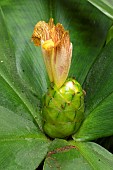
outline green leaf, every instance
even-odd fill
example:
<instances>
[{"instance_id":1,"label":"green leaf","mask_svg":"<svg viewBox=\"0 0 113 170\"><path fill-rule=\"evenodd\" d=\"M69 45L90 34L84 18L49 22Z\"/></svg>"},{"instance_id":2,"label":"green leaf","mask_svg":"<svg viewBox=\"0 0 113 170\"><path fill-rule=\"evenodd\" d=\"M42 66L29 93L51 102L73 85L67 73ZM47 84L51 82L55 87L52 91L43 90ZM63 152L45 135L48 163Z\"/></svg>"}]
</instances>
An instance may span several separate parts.
<instances>
[{"instance_id":1,"label":"green leaf","mask_svg":"<svg viewBox=\"0 0 113 170\"><path fill-rule=\"evenodd\" d=\"M112 154L102 147L92 142L76 142L75 144L78 149L83 156L88 162L89 164L92 168L92 169L97 170L103 170L101 169L112 170L113 168L113 154Z\"/></svg>"},{"instance_id":2,"label":"green leaf","mask_svg":"<svg viewBox=\"0 0 113 170\"><path fill-rule=\"evenodd\" d=\"M0 99L0 104L1 106L5 106L7 108L15 110L16 108L17 114L19 111L21 115L22 113L24 116L31 117L32 120L39 124L40 124L40 121L39 110L37 106L39 103L39 101L35 95L29 90L24 82L20 79L17 69L16 62L15 49L10 36L6 27L6 25L4 21L4 16L1 9L0 14L0 38L1 36L0 43L0 83L1 92ZM28 111L24 111L25 108ZM20 109L21 111L17 110Z\"/></svg>"},{"instance_id":3,"label":"green leaf","mask_svg":"<svg viewBox=\"0 0 113 170\"><path fill-rule=\"evenodd\" d=\"M113 135L113 87L113 54L112 50L113 44L113 40L111 40L105 48L101 54L92 67L87 77L84 87L85 88L87 93L86 98L86 115L88 115L84 121L78 132L74 135L74 139L77 140L90 140L102 137L107 136Z\"/></svg>"},{"instance_id":4,"label":"green leaf","mask_svg":"<svg viewBox=\"0 0 113 170\"><path fill-rule=\"evenodd\" d=\"M31 120L28 120L24 118L21 116L17 115L9 110L3 107L0 107L0 127L3 127L1 128L0 129L0 169L6 169L10 170L15 169L22 170L28 170L35 169L40 163L44 158L47 152L48 148L49 142L46 138L35 125Z\"/></svg>"},{"instance_id":5,"label":"green leaf","mask_svg":"<svg viewBox=\"0 0 113 170\"><path fill-rule=\"evenodd\" d=\"M113 40L113 24L108 32L106 43L107 44L112 38Z\"/></svg>"},{"instance_id":6,"label":"green leaf","mask_svg":"<svg viewBox=\"0 0 113 170\"><path fill-rule=\"evenodd\" d=\"M100 1L94 0L86 0L88 1L96 7L102 12L106 15L112 19L113 19L113 1L111 0L112 1L104 0L98 0Z\"/></svg>"},{"instance_id":7,"label":"green leaf","mask_svg":"<svg viewBox=\"0 0 113 170\"><path fill-rule=\"evenodd\" d=\"M91 166L88 164L87 160L83 159L85 158L83 157L75 146L70 146L68 142L64 140L58 140L58 139L54 141L53 142L50 148L50 151L49 151L44 164L44 170L58 170L56 169L65 170L76 170L74 169L79 170L83 170L87 169L88 170L92 170Z\"/></svg>"},{"instance_id":8,"label":"green leaf","mask_svg":"<svg viewBox=\"0 0 113 170\"><path fill-rule=\"evenodd\" d=\"M109 152L100 146L94 143L90 142L84 143L86 142L78 142L70 141L60 140L56 139L58 140L53 141L49 149L49 151L44 164L44 170L55 170L59 169L64 170L86 170L102 170L100 169L112 170L113 164L113 155Z\"/></svg>"}]
</instances>

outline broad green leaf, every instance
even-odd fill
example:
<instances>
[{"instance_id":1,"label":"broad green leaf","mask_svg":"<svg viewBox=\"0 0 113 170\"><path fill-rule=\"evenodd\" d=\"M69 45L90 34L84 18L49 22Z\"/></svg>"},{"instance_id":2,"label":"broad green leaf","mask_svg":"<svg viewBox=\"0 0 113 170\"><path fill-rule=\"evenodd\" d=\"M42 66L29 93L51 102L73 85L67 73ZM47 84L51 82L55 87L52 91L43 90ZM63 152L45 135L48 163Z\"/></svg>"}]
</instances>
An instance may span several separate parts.
<instances>
[{"instance_id":1,"label":"broad green leaf","mask_svg":"<svg viewBox=\"0 0 113 170\"><path fill-rule=\"evenodd\" d=\"M105 48L101 54L92 67L87 77L84 87L85 88L87 93L86 98L86 114L88 115L79 130L74 136L75 140L89 140L98 138L106 136L113 135L113 87L113 54L112 50L113 46L113 40L111 40Z\"/></svg>"},{"instance_id":2,"label":"broad green leaf","mask_svg":"<svg viewBox=\"0 0 113 170\"><path fill-rule=\"evenodd\" d=\"M58 140L58 139L54 141L53 142L50 148L50 151L49 151L44 164L44 170L58 170L56 169L65 170L93 170L91 166L90 165L87 160L84 159L84 158L75 146L70 146L68 142L64 140Z\"/></svg>"},{"instance_id":3,"label":"broad green leaf","mask_svg":"<svg viewBox=\"0 0 113 170\"><path fill-rule=\"evenodd\" d=\"M88 162L92 168L94 170L112 170L113 168L113 154L112 154L102 147L92 142L76 142L75 145L78 149L79 151L82 155Z\"/></svg>"},{"instance_id":4,"label":"broad green leaf","mask_svg":"<svg viewBox=\"0 0 113 170\"><path fill-rule=\"evenodd\" d=\"M72 141L58 140L58 139L54 141L53 142L50 147L44 165L44 170L55 170L59 169L64 170L86 170L100 170L104 169L108 170L112 170L113 164L113 155L105 149L98 145L94 143L90 142L84 143L86 142L76 142Z\"/></svg>"},{"instance_id":5,"label":"broad green leaf","mask_svg":"<svg viewBox=\"0 0 113 170\"><path fill-rule=\"evenodd\" d=\"M113 1L112 0L108 1L110 0L98 0L100 1L94 0L86 0L88 1L96 7L106 15L112 19L113 19Z\"/></svg>"},{"instance_id":6,"label":"broad green leaf","mask_svg":"<svg viewBox=\"0 0 113 170\"><path fill-rule=\"evenodd\" d=\"M14 169L23 170L28 170L35 169L40 163L44 158L47 152L49 144L49 142L46 138L35 125L31 120L28 120L19 115L18 115L11 111L3 107L0 107L0 154L0 169L10 170Z\"/></svg>"},{"instance_id":7,"label":"broad green leaf","mask_svg":"<svg viewBox=\"0 0 113 170\"><path fill-rule=\"evenodd\" d=\"M15 49L11 39L10 35L7 30L6 25L4 21L4 16L1 10L0 13L0 56L0 86L1 90L0 101L0 105L4 106L9 109L12 110L12 109L16 111L17 113L19 112L25 116L31 117L34 122L35 120L36 124L40 122L39 112L38 106L39 102L38 98L28 89L25 83L21 80L17 71L16 60L15 53ZM26 108L26 112L25 110Z\"/></svg>"}]
</instances>

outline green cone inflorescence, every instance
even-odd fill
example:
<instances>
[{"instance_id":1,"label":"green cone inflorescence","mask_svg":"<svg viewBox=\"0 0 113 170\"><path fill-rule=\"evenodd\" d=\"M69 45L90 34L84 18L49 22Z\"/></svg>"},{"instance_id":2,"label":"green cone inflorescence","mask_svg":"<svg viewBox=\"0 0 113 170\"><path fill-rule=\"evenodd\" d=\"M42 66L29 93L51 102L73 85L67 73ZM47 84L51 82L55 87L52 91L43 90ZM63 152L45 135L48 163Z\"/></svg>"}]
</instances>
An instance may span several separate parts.
<instances>
[{"instance_id":1,"label":"green cone inflorescence","mask_svg":"<svg viewBox=\"0 0 113 170\"><path fill-rule=\"evenodd\" d=\"M43 128L44 130L47 135L53 138L64 138L75 133L78 129L84 117L84 94L82 88L78 82L74 79L70 78L63 84L63 86L58 89L54 84L51 84L51 85L46 94L44 95L43 100L43 107L42 111L43 123Z\"/></svg>"}]
</instances>

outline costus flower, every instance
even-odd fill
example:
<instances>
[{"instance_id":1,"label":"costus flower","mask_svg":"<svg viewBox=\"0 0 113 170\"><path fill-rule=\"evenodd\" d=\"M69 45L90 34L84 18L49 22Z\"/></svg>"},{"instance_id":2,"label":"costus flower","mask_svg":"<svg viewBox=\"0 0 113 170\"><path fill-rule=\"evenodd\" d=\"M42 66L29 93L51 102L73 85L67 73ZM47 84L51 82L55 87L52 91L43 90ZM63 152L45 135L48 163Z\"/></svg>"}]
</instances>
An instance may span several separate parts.
<instances>
[{"instance_id":1,"label":"costus flower","mask_svg":"<svg viewBox=\"0 0 113 170\"><path fill-rule=\"evenodd\" d=\"M70 41L69 32L65 30L63 26L59 23L55 26L53 22L53 21L52 17L49 21L49 23L44 22L46 21L41 21L36 24L34 30L32 37L32 40L36 46L40 46L41 45L42 52L43 54L44 60L49 77L50 81L53 82L59 88L62 86L66 79L67 78L71 62L72 52L72 44Z\"/></svg>"},{"instance_id":2,"label":"costus flower","mask_svg":"<svg viewBox=\"0 0 113 170\"><path fill-rule=\"evenodd\" d=\"M42 108L43 128L44 131L49 137L54 138L64 138L69 136L75 133L79 128L84 118L84 93L81 86L75 79L71 78L67 78L71 62L72 52L72 44L70 41L69 32L65 30L63 26L59 23L55 26L53 22L53 19L50 19L49 23L44 22L46 21L41 21L36 24L32 37L32 40L36 46L41 46L42 51L44 60L49 77L50 81L52 82L49 87L47 92L42 98Z\"/></svg>"}]
</instances>

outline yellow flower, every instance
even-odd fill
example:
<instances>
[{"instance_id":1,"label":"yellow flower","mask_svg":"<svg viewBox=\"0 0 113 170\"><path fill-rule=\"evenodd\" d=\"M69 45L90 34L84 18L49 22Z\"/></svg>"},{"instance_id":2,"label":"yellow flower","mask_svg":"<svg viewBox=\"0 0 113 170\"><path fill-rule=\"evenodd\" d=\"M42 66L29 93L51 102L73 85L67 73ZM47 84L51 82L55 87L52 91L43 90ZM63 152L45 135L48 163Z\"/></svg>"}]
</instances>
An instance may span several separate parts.
<instances>
[{"instance_id":1,"label":"yellow flower","mask_svg":"<svg viewBox=\"0 0 113 170\"><path fill-rule=\"evenodd\" d=\"M59 23L55 26L53 22L53 21L52 17L49 21L49 23L44 22L46 21L41 21L36 24L32 35L32 40L36 46L41 46L44 59L44 60L49 77L50 81L55 83L55 85L59 88L62 86L66 79L67 78L71 62L72 52L72 44L70 41L69 32L65 30L63 26Z\"/></svg>"}]
</instances>

